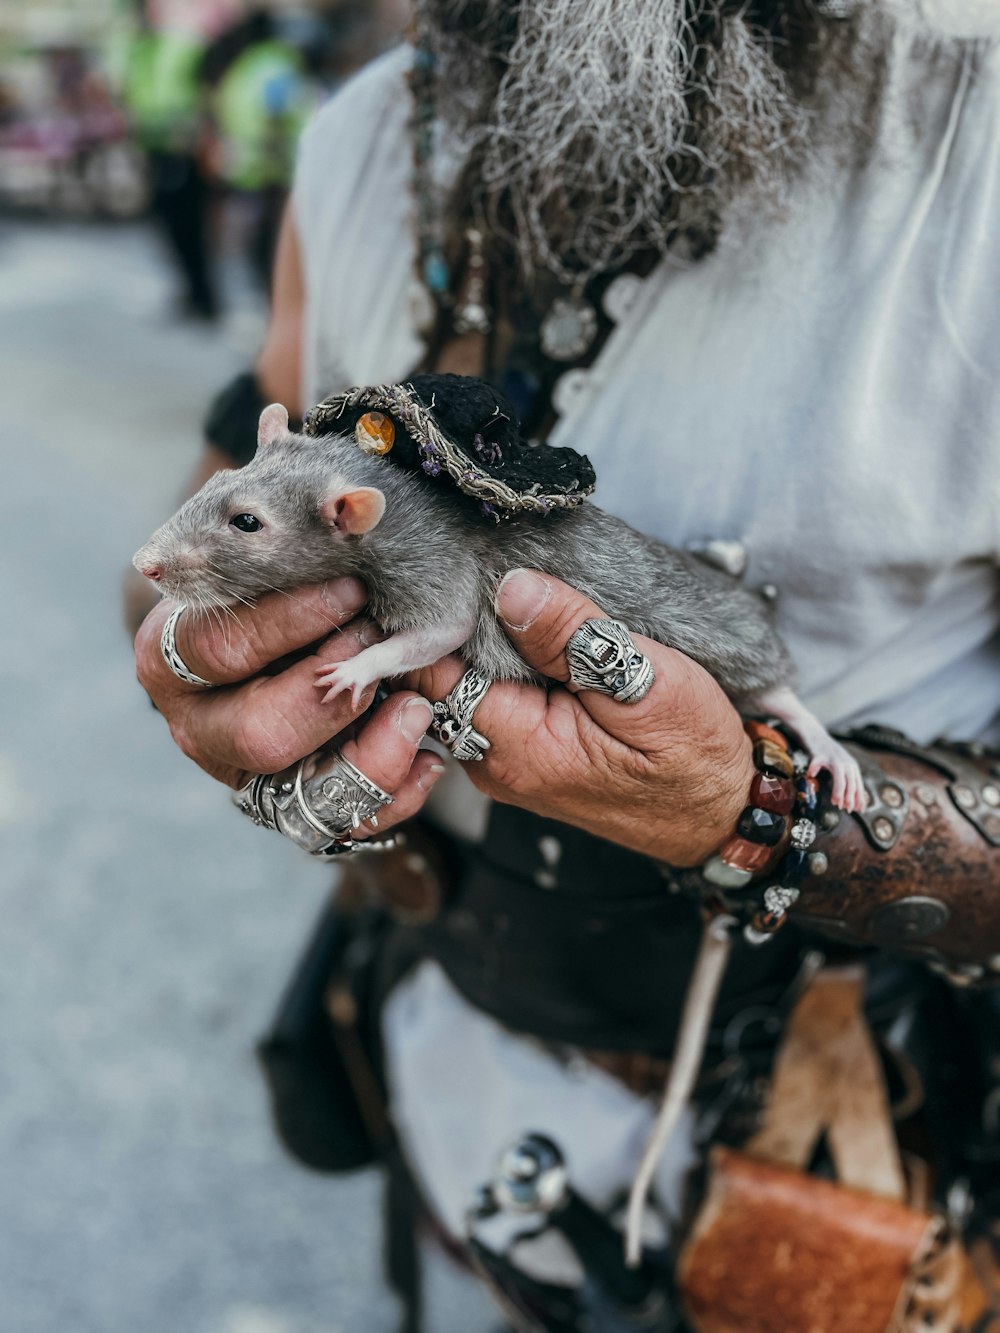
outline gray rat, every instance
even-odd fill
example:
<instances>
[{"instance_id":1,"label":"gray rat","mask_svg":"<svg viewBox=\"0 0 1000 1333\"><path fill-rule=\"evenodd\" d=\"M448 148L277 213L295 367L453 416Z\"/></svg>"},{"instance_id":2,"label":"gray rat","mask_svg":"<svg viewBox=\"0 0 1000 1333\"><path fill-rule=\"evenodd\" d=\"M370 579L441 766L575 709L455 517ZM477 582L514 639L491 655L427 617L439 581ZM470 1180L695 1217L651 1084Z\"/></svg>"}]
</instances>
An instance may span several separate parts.
<instances>
[{"instance_id":1,"label":"gray rat","mask_svg":"<svg viewBox=\"0 0 1000 1333\"><path fill-rule=\"evenodd\" d=\"M849 810L863 809L865 797L857 763L794 695L794 667L763 600L723 572L648 537L590 503L491 525L417 474L360 451L353 435L306 436L289 433L287 410L275 403L261 413L256 457L241 470L217 472L136 554L132 563L168 596L199 612L253 602L260 596L352 574L368 587L370 612L388 636L347 661L320 667L317 682L330 696L349 689L356 705L365 686L430 664L454 650L490 680L540 681L518 655L496 620L493 601L499 581L511 568L541 568L586 594L609 615L639 633L686 654L710 672L733 702L746 711L775 716L789 725L812 755L811 772L830 770L834 802Z\"/></svg>"}]
</instances>

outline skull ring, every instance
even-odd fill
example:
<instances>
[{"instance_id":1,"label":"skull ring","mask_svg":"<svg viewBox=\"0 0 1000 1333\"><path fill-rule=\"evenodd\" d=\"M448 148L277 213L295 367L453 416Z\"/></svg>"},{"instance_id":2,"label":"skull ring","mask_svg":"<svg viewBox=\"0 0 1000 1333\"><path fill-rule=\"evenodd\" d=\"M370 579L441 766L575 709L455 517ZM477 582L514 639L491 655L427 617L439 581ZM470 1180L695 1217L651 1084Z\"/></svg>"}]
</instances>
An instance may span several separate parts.
<instances>
[{"instance_id":1,"label":"skull ring","mask_svg":"<svg viewBox=\"0 0 1000 1333\"><path fill-rule=\"evenodd\" d=\"M489 740L473 727L473 715L493 682L471 667L443 701L433 703L434 717L431 724L431 731L438 741L448 749L455 758L466 762L481 761L490 744Z\"/></svg>"},{"instance_id":2,"label":"skull ring","mask_svg":"<svg viewBox=\"0 0 1000 1333\"><path fill-rule=\"evenodd\" d=\"M578 689L593 690L603 693L622 703L636 703L646 696L654 681L655 672L648 658L637 649L625 625L615 620L595 618L587 621L574 632L567 643L566 656L571 681Z\"/></svg>"}]
</instances>

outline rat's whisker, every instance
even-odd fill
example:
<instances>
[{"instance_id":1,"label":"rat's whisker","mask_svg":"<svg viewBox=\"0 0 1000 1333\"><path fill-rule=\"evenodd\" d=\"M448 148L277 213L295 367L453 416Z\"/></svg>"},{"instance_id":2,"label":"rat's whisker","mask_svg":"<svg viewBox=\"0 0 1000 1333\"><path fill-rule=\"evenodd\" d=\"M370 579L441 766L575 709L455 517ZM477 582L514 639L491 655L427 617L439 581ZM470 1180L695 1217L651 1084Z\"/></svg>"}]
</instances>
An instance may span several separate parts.
<instances>
[{"instance_id":1,"label":"rat's whisker","mask_svg":"<svg viewBox=\"0 0 1000 1333\"><path fill-rule=\"evenodd\" d=\"M231 658L232 654L232 649L230 628L228 624L221 613L221 608L213 605L210 609L210 614L212 619L218 627L219 631L224 643L227 658Z\"/></svg>"},{"instance_id":2,"label":"rat's whisker","mask_svg":"<svg viewBox=\"0 0 1000 1333\"><path fill-rule=\"evenodd\" d=\"M215 577L219 587L213 600L213 604L228 611L230 602L234 601L248 607L252 607L257 603L240 592L233 583L232 579L225 574L224 570L209 558L205 563Z\"/></svg>"}]
</instances>

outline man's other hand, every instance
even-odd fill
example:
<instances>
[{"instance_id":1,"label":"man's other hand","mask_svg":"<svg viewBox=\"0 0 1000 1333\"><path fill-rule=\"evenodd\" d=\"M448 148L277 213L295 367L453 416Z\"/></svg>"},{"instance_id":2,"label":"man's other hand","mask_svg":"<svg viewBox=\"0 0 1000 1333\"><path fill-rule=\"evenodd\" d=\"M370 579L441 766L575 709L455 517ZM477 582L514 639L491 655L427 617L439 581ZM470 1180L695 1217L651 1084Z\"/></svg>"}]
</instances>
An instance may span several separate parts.
<instances>
[{"instance_id":1,"label":"man's other hand","mask_svg":"<svg viewBox=\"0 0 1000 1333\"><path fill-rule=\"evenodd\" d=\"M698 865L731 835L747 799L753 774L751 746L743 731L741 718L714 679L686 655L639 636L634 641L653 663L657 677L647 696L635 704L621 704L596 691L577 691L569 682L564 646L583 621L607 614L581 593L552 577L523 569L508 574L497 594L497 612L514 646L528 664L557 684L550 688L496 682L476 711L474 725L492 744L482 761L465 765L471 781L491 797L567 823L676 865ZM464 664L456 656L406 677L406 684L432 700L444 698L463 674Z\"/></svg>"}]
</instances>

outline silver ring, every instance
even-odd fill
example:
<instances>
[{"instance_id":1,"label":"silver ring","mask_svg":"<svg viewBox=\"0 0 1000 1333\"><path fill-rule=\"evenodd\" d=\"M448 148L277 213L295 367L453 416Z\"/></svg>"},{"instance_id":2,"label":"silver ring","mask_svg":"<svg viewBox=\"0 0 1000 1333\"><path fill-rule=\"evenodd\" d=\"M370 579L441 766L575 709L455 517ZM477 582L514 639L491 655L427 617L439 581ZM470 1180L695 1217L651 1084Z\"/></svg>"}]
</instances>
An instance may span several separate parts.
<instances>
[{"instance_id":1,"label":"silver ring","mask_svg":"<svg viewBox=\"0 0 1000 1333\"><path fill-rule=\"evenodd\" d=\"M655 680L655 672L648 658L637 649L626 626L619 621L595 618L585 622L571 635L565 650L571 682L580 689L599 691L619 702L634 703L645 697Z\"/></svg>"},{"instance_id":2,"label":"silver ring","mask_svg":"<svg viewBox=\"0 0 1000 1333\"><path fill-rule=\"evenodd\" d=\"M377 828L379 811L394 802L393 798L336 750L308 757L280 773L255 776L233 798L238 808L256 824L276 830L310 853L328 858L362 850L379 850L392 845L391 841L355 840L353 835L363 822Z\"/></svg>"},{"instance_id":3,"label":"silver ring","mask_svg":"<svg viewBox=\"0 0 1000 1333\"><path fill-rule=\"evenodd\" d=\"M173 674L186 683L203 687L212 687L212 682L200 677L189 669L183 661L176 647L176 626L186 607L181 604L171 612L162 629L160 641L161 653L166 664Z\"/></svg>"},{"instance_id":4,"label":"silver ring","mask_svg":"<svg viewBox=\"0 0 1000 1333\"><path fill-rule=\"evenodd\" d=\"M474 713L493 683L473 668L469 668L445 699L432 704L434 714L430 729L435 737L455 758L464 762L481 761L491 746L490 741L472 726Z\"/></svg>"}]
</instances>

